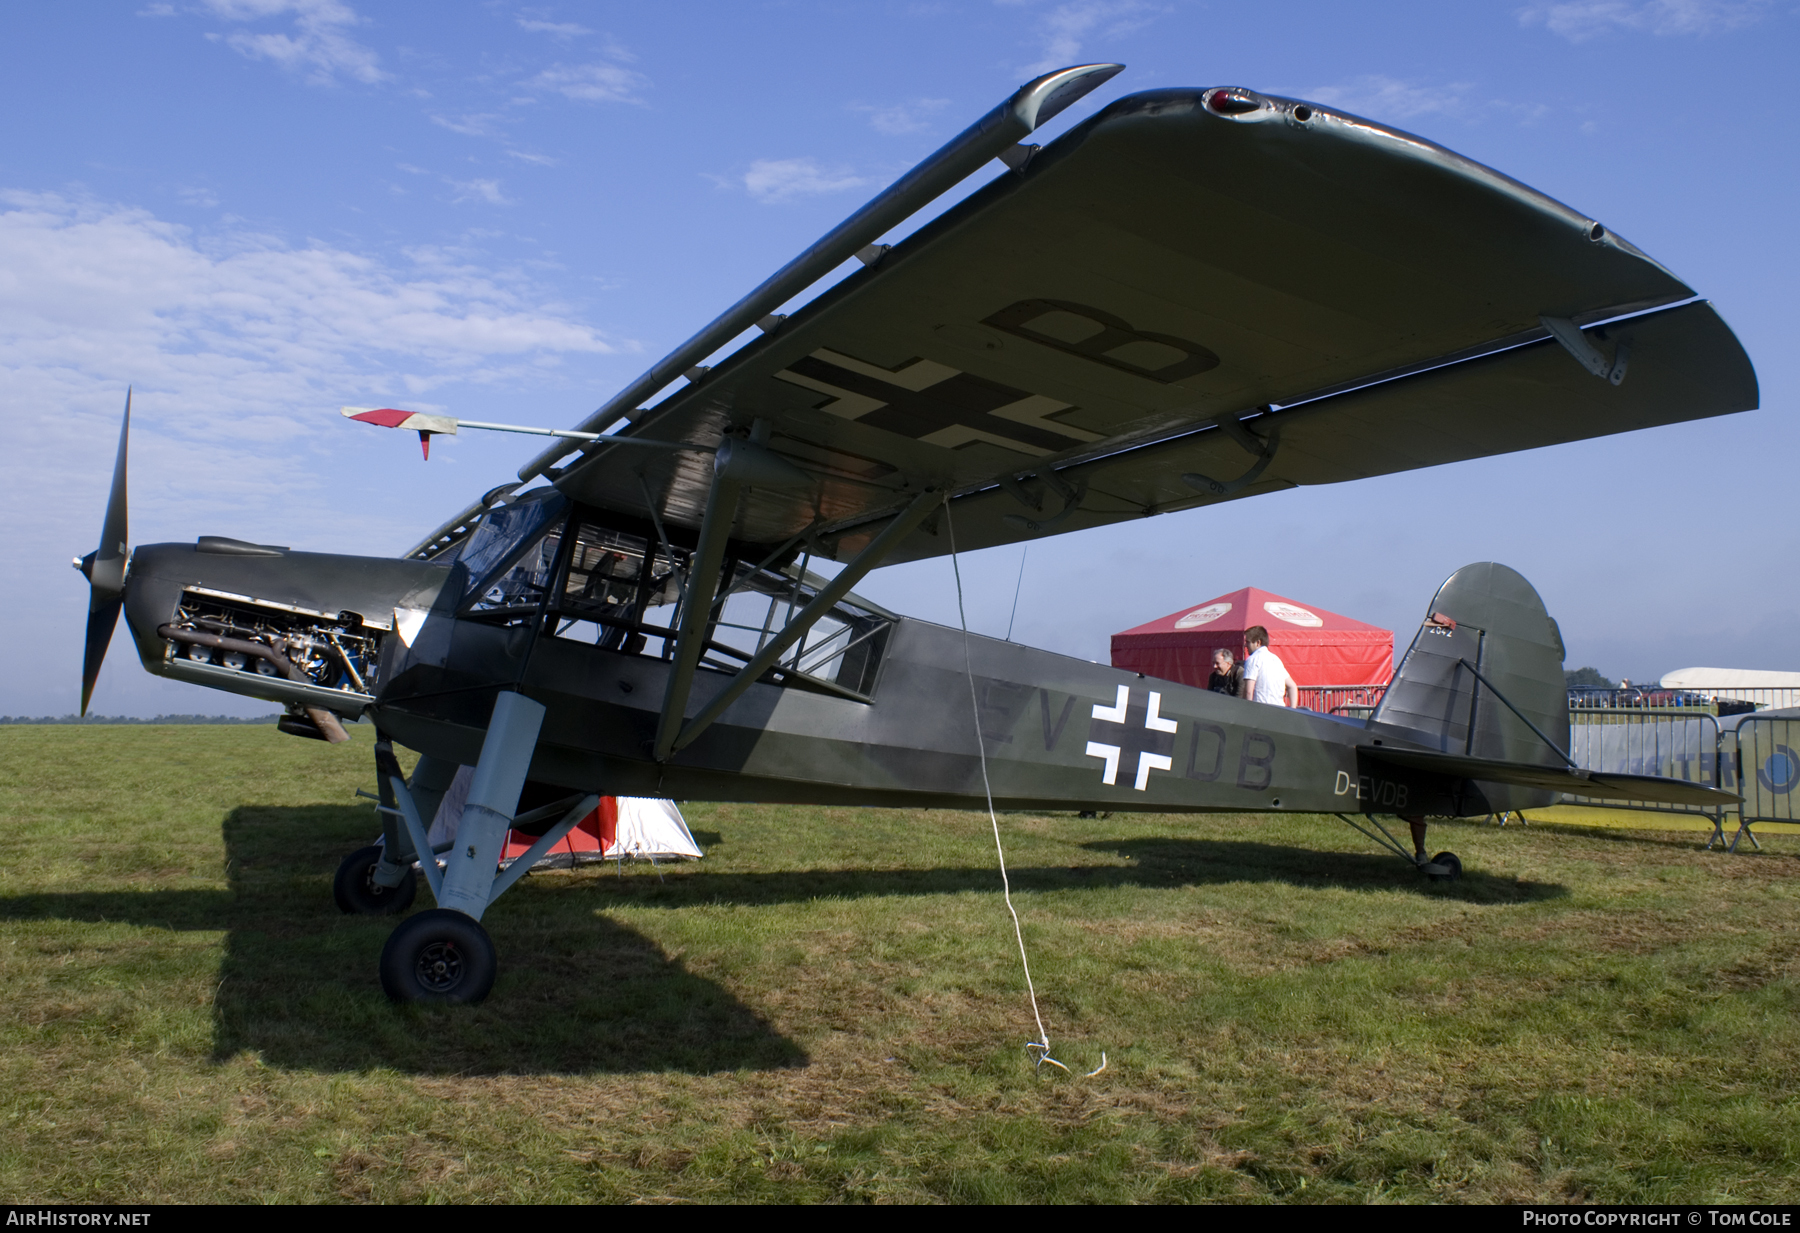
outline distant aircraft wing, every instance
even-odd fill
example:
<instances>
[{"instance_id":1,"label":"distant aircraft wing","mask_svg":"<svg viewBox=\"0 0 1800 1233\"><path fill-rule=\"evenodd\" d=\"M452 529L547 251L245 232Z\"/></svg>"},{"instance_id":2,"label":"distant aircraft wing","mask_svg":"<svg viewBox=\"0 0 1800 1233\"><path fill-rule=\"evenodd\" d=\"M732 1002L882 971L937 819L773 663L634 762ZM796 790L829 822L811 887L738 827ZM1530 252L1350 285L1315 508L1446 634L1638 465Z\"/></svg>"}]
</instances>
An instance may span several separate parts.
<instances>
[{"instance_id":1,"label":"distant aircraft wing","mask_svg":"<svg viewBox=\"0 0 1800 1233\"><path fill-rule=\"evenodd\" d=\"M1433 143L1326 108L1232 90L1166 90L1124 97L999 178L646 412L622 433L711 446L764 420L770 447L815 478L810 491L749 490L732 531L740 543L775 545L806 533L816 553L847 559L924 488L948 490L958 548L977 548L1164 513L1303 484L1331 483L1750 409L1759 397L1751 362L1718 314L1668 271L1593 220ZM699 526L711 481L711 457L593 444L552 475L577 500L690 528ZM927 520L888 560L919 559L950 550L942 519Z\"/></svg>"},{"instance_id":2,"label":"distant aircraft wing","mask_svg":"<svg viewBox=\"0 0 1800 1233\"><path fill-rule=\"evenodd\" d=\"M1370 760L1451 777L1548 790L1591 798L1642 801L1708 807L1730 806L1743 800L1735 794L1693 782L1654 776L1594 772L1522 763L1507 762L1424 751L1402 751L1383 746L1358 746L1358 754Z\"/></svg>"}]
</instances>

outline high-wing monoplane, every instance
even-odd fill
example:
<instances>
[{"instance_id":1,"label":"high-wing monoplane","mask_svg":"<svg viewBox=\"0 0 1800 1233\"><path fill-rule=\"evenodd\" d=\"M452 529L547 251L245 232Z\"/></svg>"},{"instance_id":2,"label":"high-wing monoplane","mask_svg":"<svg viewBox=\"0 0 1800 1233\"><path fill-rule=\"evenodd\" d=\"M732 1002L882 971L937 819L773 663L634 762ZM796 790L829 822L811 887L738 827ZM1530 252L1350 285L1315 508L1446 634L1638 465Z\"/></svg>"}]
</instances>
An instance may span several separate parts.
<instances>
[{"instance_id":1,"label":"high-wing monoplane","mask_svg":"<svg viewBox=\"0 0 1800 1233\"><path fill-rule=\"evenodd\" d=\"M1457 859L1406 851L1377 818L1480 815L1544 803L1552 792L1711 803L1722 793L1677 781L1587 773L1570 761L1560 631L1524 578L1494 563L1459 569L1432 600L1392 685L1371 717L1355 720L1253 703L904 617L851 590L874 567L1183 511L1299 485L1326 484L1746 410L1758 403L1752 364L1709 302L1601 223L1433 143L1336 110L1235 87L1159 90L1120 98L1041 149L1023 139L1121 67L1090 64L1031 81L572 429L552 431L548 450L397 558L315 554L218 537L127 550L124 429L100 549L78 563L92 582L83 709L121 606L145 667L154 674L285 704L283 731L341 741L345 719L374 721L384 842L347 858L335 886L346 911L402 911L413 901L415 859L438 904L399 923L380 958L383 987L397 1000L469 1002L488 993L497 963L482 912L605 793L686 799L908 806L1338 813L1433 877L1455 876ZM894 225L997 159L995 178L896 245L878 243ZM433 853L426 830L454 773L474 768L454 847ZM489 425L390 408L345 408L347 416L429 435ZM539 848L497 873L502 840L513 827L540 833ZM862 266L787 316L777 310L853 256ZM401 774L395 742L421 754L411 777ZM702 362L754 329L755 336L709 367Z\"/></svg>"}]
</instances>

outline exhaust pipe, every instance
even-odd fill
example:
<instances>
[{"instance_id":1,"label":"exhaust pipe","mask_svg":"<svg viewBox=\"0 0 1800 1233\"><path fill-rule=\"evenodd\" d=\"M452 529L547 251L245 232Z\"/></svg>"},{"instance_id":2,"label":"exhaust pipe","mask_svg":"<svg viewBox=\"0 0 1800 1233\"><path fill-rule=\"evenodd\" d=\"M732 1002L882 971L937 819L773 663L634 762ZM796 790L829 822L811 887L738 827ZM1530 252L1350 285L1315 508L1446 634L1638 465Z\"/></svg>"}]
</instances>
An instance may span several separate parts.
<instances>
[{"instance_id":1,"label":"exhaust pipe","mask_svg":"<svg viewBox=\"0 0 1800 1233\"><path fill-rule=\"evenodd\" d=\"M198 631L182 629L169 623L158 627L157 636L173 642L195 644L218 650L238 653L268 662L289 680L304 684L311 683L304 673L276 649L265 644ZM338 718L324 708L305 706L306 717L321 731L328 742L334 744L347 742L349 738Z\"/></svg>"}]
</instances>

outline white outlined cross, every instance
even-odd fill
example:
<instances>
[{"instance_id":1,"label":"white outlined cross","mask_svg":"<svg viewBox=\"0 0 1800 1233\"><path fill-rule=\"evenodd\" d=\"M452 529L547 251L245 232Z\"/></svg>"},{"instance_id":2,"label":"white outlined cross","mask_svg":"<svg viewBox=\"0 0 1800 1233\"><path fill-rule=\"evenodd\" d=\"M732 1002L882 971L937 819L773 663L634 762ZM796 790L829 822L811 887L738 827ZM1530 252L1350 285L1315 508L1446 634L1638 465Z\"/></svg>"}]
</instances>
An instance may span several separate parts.
<instances>
[{"instance_id":1,"label":"white outlined cross","mask_svg":"<svg viewBox=\"0 0 1800 1233\"><path fill-rule=\"evenodd\" d=\"M1089 739L1084 754L1103 759L1102 782L1109 786L1116 786L1119 767L1128 752L1137 752L1137 760L1134 787L1136 791L1146 791L1151 770L1170 771L1173 766L1173 740L1142 736L1141 732L1154 732L1172 737L1178 730L1178 721L1160 717L1161 692L1149 691L1142 730L1127 727L1127 714L1130 709L1130 686L1118 685L1114 705L1095 703L1092 708L1092 719L1098 723L1125 729L1117 744Z\"/></svg>"}]
</instances>

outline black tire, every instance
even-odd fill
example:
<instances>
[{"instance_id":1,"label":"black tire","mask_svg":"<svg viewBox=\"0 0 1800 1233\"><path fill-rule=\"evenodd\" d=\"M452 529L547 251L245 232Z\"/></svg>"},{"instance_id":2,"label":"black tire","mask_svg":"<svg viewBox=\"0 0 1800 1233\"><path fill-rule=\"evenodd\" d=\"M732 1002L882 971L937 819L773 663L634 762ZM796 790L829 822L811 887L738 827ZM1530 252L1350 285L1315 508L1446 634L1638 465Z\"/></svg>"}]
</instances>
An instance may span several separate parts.
<instances>
[{"instance_id":1,"label":"black tire","mask_svg":"<svg viewBox=\"0 0 1800 1233\"><path fill-rule=\"evenodd\" d=\"M345 914L368 915L397 914L409 908L416 897L416 879L412 870L408 867L400 884L391 888L379 886L372 881L372 875L384 852L384 847L376 845L353 852L340 865L334 878L333 891L336 904Z\"/></svg>"},{"instance_id":2,"label":"black tire","mask_svg":"<svg viewBox=\"0 0 1800 1233\"><path fill-rule=\"evenodd\" d=\"M380 960L380 977L385 994L395 1002L447 1005L479 1003L490 993L496 974L497 960L494 945L482 925L464 913L447 909L429 909L403 920L389 936Z\"/></svg>"},{"instance_id":3,"label":"black tire","mask_svg":"<svg viewBox=\"0 0 1800 1233\"><path fill-rule=\"evenodd\" d=\"M1452 852L1444 851L1433 857L1430 863L1447 868L1447 873L1430 875L1435 881L1453 881L1460 880L1462 873L1462 867L1459 858Z\"/></svg>"}]
</instances>

